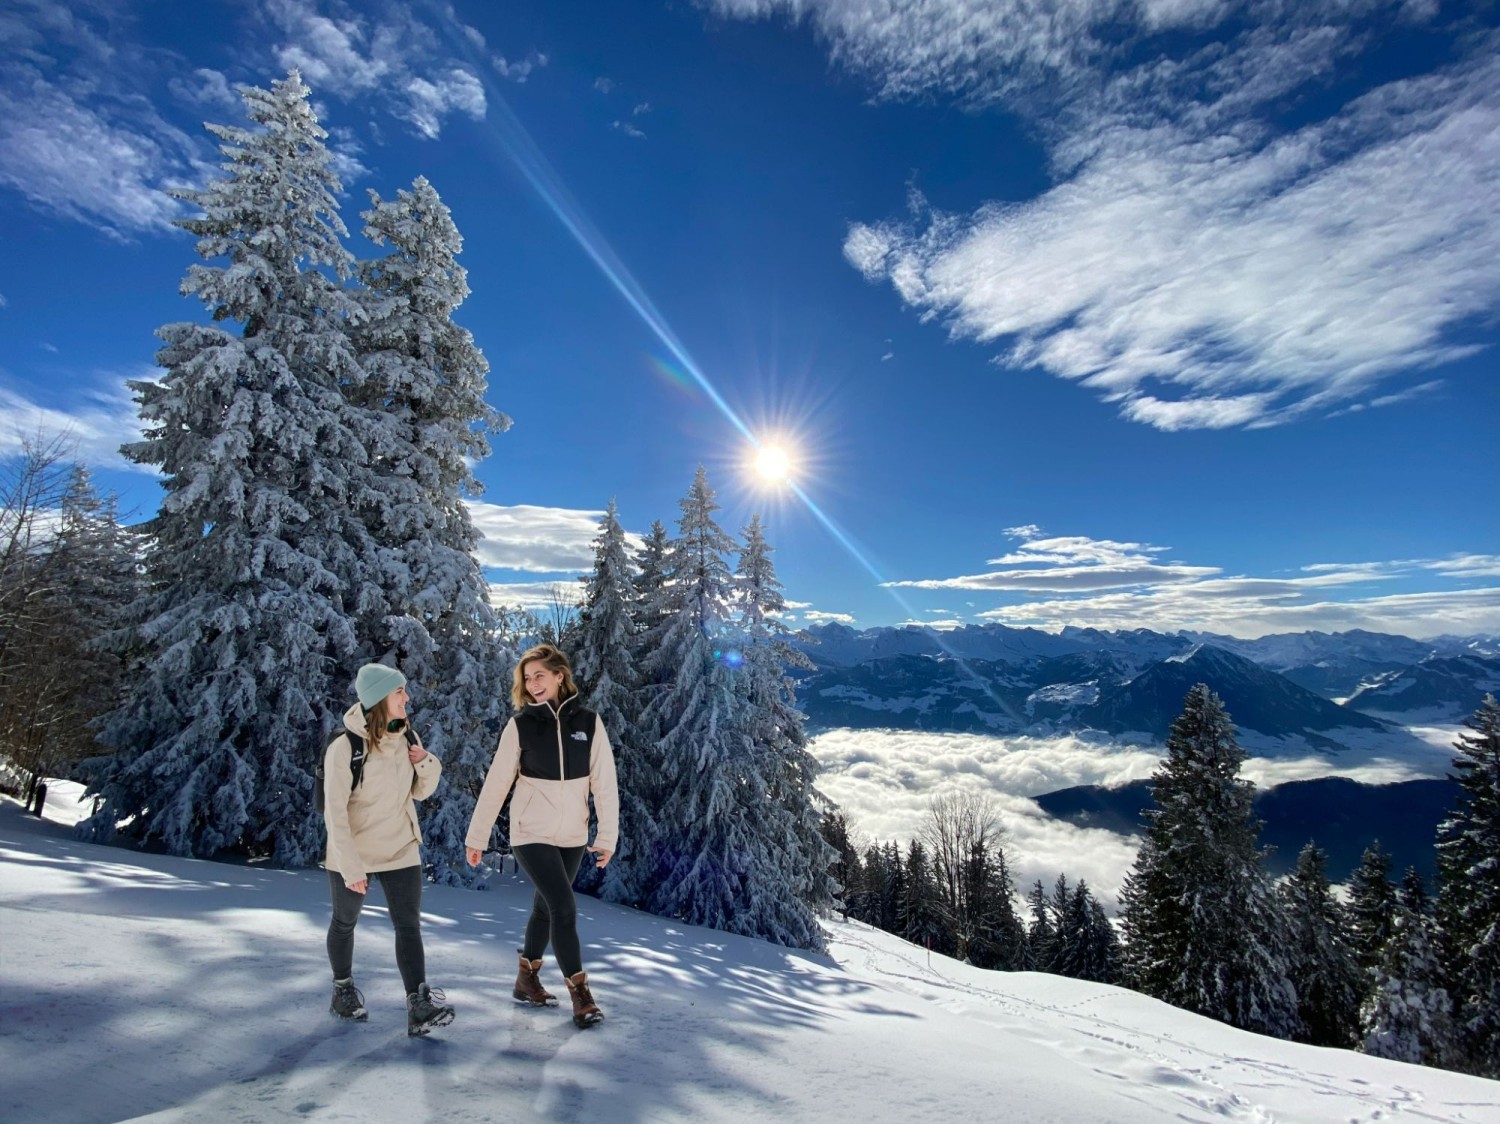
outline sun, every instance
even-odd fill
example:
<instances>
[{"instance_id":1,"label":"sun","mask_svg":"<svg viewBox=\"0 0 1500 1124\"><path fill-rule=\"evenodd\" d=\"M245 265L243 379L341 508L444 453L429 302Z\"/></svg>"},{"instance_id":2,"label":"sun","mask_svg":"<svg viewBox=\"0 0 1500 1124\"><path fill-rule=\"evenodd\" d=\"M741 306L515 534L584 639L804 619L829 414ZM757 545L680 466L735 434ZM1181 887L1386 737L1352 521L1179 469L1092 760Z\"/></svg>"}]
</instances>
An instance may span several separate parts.
<instances>
[{"instance_id":1,"label":"sun","mask_svg":"<svg viewBox=\"0 0 1500 1124\"><path fill-rule=\"evenodd\" d=\"M762 480L772 483L786 482L791 476L792 466L790 455L784 447L777 445L764 445L757 450L754 462L755 470Z\"/></svg>"}]
</instances>

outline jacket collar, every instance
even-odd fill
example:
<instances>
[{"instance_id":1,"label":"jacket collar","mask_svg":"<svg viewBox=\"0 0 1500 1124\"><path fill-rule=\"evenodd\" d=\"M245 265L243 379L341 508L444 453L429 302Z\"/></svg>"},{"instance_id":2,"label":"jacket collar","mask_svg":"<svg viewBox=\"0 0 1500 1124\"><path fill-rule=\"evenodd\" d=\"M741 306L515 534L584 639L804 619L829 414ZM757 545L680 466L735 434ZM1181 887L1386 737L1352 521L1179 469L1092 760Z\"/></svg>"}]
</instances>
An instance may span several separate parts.
<instances>
[{"instance_id":1,"label":"jacket collar","mask_svg":"<svg viewBox=\"0 0 1500 1124\"><path fill-rule=\"evenodd\" d=\"M526 704L524 712L537 717L545 717L556 720L561 716L563 709L576 700L579 696L575 694L563 700L555 710L549 702L531 703Z\"/></svg>"}]
</instances>

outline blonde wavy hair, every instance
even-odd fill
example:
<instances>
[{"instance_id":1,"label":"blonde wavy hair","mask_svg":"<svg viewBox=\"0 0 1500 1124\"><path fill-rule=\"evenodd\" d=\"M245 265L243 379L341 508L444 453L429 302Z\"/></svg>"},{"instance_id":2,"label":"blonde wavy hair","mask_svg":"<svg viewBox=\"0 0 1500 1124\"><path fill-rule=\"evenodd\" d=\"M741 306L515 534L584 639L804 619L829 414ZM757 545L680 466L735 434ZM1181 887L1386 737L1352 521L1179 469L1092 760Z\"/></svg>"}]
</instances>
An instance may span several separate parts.
<instances>
[{"instance_id":1,"label":"blonde wavy hair","mask_svg":"<svg viewBox=\"0 0 1500 1124\"><path fill-rule=\"evenodd\" d=\"M524 685L525 669L530 662L541 662L548 671L562 674L563 679L557 700L559 704L579 693L567 656L555 646L545 643L533 647L525 652L516 665L513 675L512 700L517 712L533 702Z\"/></svg>"}]
</instances>

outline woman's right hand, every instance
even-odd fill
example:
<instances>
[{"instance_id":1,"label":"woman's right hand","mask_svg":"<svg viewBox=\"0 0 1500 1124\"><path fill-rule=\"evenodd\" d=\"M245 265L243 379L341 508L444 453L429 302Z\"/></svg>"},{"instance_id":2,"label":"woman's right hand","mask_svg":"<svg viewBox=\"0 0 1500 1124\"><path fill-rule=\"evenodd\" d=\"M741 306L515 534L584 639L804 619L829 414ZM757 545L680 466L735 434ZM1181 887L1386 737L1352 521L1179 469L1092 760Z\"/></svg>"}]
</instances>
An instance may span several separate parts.
<instances>
[{"instance_id":1,"label":"woman's right hand","mask_svg":"<svg viewBox=\"0 0 1500 1124\"><path fill-rule=\"evenodd\" d=\"M364 878L352 883L346 884L351 891L361 894L365 894L368 889L368 878Z\"/></svg>"},{"instance_id":2,"label":"woman's right hand","mask_svg":"<svg viewBox=\"0 0 1500 1124\"><path fill-rule=\"evenodd\" d=\"M479 849L471 848L466 848L466 857L468 864L472 867L477 867L480 863L482 859L482 853Z\"/></svg>"}]
</instances>

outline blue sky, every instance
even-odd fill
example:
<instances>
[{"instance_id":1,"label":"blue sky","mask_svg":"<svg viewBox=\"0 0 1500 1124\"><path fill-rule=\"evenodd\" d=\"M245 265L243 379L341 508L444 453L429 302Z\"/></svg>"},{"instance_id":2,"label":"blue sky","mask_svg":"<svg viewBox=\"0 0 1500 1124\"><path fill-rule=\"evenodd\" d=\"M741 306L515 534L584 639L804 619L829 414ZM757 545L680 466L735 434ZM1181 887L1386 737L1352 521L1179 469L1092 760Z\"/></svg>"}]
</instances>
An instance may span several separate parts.
<instances>
[{"instance_id":1,"label":"blue sky","mask_svg":"<svg viewBox=\"0 0 1500 1124\"><path fill-rule=\"evenodd\" d=\"M424 174L455 214L473 295L458 313L492 363L490 400L516 421L479 469L485 560L506 596L532 601L585 565L597 513L614 496L629 530L672 521L697 464L706 464L732 531L762 511L797 623L825 619L1207 629L1239 634L1360 627L1417 634L1500 632L1500 517L1496 516L1500 267L1500 14L1493 4L1349 2L1338 7L1216 0L857 4L839 0L399 4L299 0L44 4L12 0L0 19L0 452L39 428L69 427L101 481L142 517L156 506L159 486L114 451L135 430L125 378L151 377L157 326L202 315L176 288L194 254L165 188L211 176L218 158L202 121L240 122L234 87L302 70L342 163L345 223L357 230L369 187L388 197ZM748 467L756 442L788 446L797 487L767 485Z\"/></svg>"}]
</instances>

